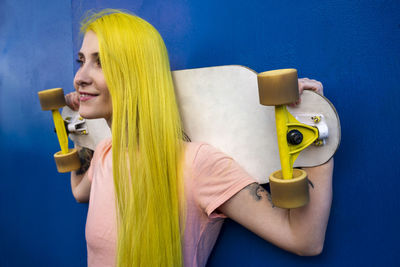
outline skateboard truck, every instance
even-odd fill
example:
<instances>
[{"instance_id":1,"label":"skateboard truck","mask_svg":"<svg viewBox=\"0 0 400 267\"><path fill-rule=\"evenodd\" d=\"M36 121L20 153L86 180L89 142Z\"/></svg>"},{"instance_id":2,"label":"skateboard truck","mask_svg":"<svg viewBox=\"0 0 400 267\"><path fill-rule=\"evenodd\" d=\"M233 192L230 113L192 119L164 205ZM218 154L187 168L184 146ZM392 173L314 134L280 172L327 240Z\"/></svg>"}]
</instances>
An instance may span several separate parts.
<instances>
[{"instance_id":1,"label":"skateboard truck","mask_svg":"<svg viewBox=\"0 0 400 267\"><path fill-rule=\"evenodd\" d=\"M68 116L64 118L65 126L66 129L68 134L71 133L79 135L87 135L88 133L87 125L85 124L86 120L77 114L73 115L75 116Z\"/></svg>"},{"instance_id":2,"label":"skateboard truck","mask_svg":"<svg viewBox=\"0 0 400 267\"><path fill-rule=\"evenodd\" d=\"M318 139L312 144L315 146L324 146L329 135L328 124L327 126L326 118L321 114L296 114L295 118L300 122L307 125L312 126L318 129Z\"/></svg>"},{"instance_id":3,"label":"skateboard truck","mask_svg":"<svg viewBox=\"0 0 400 267\"><path fill-rule=\"evenodd\" d=\"M68 148L68 141L67 132L65 127L64 122L58 109L66 105L63 89L61 88L55 88L38 92L38 94L42 110L51 110L56 131L61 150L54 154L55 161L59 172L69 172L80 168L80 161L77 150Z\"/></svg>"},{"instance_id":4,"label":"skateboard truck","mask_svg":"<svg viewBox=\"0 0 400 267\"><path fill-rule=\"evenodd\" d=\"M279 153L282 170L273 172L269 177L272 201L275 206L283 208L295 208L303 206L307 204L309 200L308 183L307 175L305 171L300 169L293 169L293 164L301 151L312 144L319 140L320 134L319 129L323 130L326 126L323 122L323 116L306 114L297 119L288 112L286 105L296 102L299 99L297 69L281 69L260 73L257 77L258 81L260 104L270 106L275 106L275 116ZM306 116L312 125L300 122L305 120Z\"/></svg>"},{"instance_id":5,"label":"skateboard truck","mask_svg":"<svg viewBox=\"0 0 400 267\"><path fill-rule=\"evenodd\" d=\"M77 135L86 135L88 134L87 127L85 123L85 119L77 115L78 119L77 121L75 118L74 122L72 119L74 118L70 117L66 117L62 120L64 120L64 125L67 135L72 134L70 133ZM57 130L58 129L54 128L54 132L57 132Z\"/></svg>"}]
</instances>

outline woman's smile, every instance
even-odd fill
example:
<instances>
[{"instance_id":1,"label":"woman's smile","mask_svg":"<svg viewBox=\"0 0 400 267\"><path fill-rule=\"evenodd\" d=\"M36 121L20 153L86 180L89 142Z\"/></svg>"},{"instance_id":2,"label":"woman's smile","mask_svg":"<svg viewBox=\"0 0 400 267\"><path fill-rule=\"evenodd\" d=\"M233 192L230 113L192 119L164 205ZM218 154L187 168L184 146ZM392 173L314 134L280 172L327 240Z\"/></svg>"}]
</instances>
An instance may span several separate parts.
<instances>
[{"instance_id":1,"label":"woman's smile","mask_svg":"<svg viewBox=\"0 0 400 267\"><path fill-rule=\"evenodd\" d=\"M85 102L90 100L98 96L98 94L95 94L83 92L79 92L80 100L81 102Z\"/></svg>"}]
</instances>

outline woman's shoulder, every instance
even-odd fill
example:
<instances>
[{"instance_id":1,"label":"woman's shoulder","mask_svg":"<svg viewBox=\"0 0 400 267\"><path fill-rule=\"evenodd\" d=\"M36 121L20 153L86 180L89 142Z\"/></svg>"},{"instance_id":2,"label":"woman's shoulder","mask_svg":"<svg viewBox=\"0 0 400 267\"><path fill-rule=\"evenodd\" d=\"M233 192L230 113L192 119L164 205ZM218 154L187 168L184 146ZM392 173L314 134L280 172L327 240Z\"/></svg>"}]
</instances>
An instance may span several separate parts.
<instances>
[{"instance_id":1,"label":"woman's shoulder","mask_svg":"<svg viewBox=\"0 0 400 267\"><path fill-rule=\"evenodd\" d=\"M96 150L103 149L109 147L113 146L112 145L112 139L111 137L107 137L109 138L102 139L97 145L95 150L98 151Z\"/></svg>"},{"instance_id":2,"label":"woman's shoulder","mask_svg":"<svg viewBox=\"0 0 400 267\"><path fill-rule=\"evenodd\" d=\"M194 165L205 165L212 164L222 159L232 159L230 157L220 150L212 145L208 143L204 142L185 142L185 154L186 162L193 166Z\"/></svg>"},{"instance_id":3,"label":"woman's shoulder","mask_svg":"<svg viewBox=\"0 0 400 267\"><path fill-rule=\"evenodd\" d=\"M211 150L217 150L213 146L205 142L185 142L185 154L187 159L189 155L189 157L195 159L199 156L203 156L201 155L206 154Z\"/></svg>"},{"instance_id":4,"label":"woman's shoulder","mask_svg":"<svg viewBox=\"0 0 400 267\"><path fill-rule=\"evenodd\" d=\"M112 141L111 136L110 138L106 138L100 141L97 145L95 149L94 156L95 157L99 157L99 155L103 155L108 153L111 150L112 146Z\"/></svg>"}]
</instances>

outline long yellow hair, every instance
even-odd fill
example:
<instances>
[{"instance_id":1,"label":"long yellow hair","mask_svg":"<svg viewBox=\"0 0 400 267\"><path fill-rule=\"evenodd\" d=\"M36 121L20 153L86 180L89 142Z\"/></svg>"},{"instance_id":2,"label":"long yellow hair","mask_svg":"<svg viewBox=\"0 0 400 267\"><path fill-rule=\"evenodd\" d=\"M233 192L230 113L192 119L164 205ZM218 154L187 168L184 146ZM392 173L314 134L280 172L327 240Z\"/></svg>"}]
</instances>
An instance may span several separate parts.
<instances>
[{"instance_id":1,"label":"long yellow hair","mask_svg":"<svg viewBox=\"0 0 400 267\"><path fill-rule=\"evenodd\" d=\"M108 9L91 15L82 22L81 32L86 32L90 30L95 32L99 41L99 49L100 59L107 85L111 95L113 111L112 118L112 141L113 173L116 197L118 237L117 244L117 266L181 266L183 262L181 244L183 229L180 220L183 191L181 166L183 153L182 128L176 100L166 47L160 35L155 28L141 18L121 11Z\"/></svg>"}]
</instances>

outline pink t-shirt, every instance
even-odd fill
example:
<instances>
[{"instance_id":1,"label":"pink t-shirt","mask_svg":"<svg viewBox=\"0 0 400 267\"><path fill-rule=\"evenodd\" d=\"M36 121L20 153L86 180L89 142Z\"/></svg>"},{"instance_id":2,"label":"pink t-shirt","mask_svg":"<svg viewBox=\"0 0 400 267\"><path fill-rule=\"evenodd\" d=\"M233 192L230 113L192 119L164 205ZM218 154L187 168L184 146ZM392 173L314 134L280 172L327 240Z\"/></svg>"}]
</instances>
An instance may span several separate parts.
<instances>
[{"instance_id":1,"label":"pink t-shirt","mask_svg":"<svg viewBox=\"0 0 400 267\"><path fill-rule=\"evenodd\" d=\"M186 220L183 249L184 265L196 267L205 265L219 234L225 215L217 213L216 209L243 188L256 181L231 158L206 143L186 143L184 176L186 204ZM112 175L112 164L111 139L107 139L98 144L88 172L88 178L92 181L88 213L86 225L86 235L88 255L88 266L115 266L116 244L116 216L114 190Z\"/></svg>"}]
</instances>

